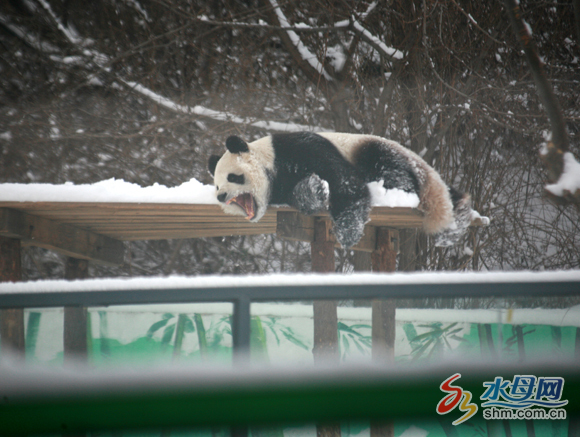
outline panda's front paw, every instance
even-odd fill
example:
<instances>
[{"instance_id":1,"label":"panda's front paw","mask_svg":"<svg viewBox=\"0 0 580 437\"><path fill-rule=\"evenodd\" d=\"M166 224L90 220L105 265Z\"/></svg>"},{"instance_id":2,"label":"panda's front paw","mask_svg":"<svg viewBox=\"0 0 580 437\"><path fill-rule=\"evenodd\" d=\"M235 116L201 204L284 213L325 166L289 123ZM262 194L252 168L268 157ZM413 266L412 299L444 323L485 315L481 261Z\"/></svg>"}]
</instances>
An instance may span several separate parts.
<instances>
[{"instance_id":1,"label":"panda's front paw","mask_svg":"<svg viewBox=\"0 0 580 437\"><path fill-rule=\"evenodd\" d=\"M296 207L301 212L307 215L311 215L326 209L328 208L329 196L329 184L314 173L300 181L295 187L293 191L293 199L292 206Z\"/></svg>"}]
</instances>

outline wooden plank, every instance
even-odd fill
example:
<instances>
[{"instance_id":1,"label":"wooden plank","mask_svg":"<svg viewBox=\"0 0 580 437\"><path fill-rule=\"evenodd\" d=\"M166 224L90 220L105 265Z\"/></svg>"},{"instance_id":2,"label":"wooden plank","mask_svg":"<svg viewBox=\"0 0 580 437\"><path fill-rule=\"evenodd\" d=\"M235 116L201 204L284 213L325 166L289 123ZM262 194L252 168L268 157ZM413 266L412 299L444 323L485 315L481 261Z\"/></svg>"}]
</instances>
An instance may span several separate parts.
<instances>
[{"instance_id":1,"label":"wooden plank","mask_svg":"<svg viewBox=\"0 0 580 437\"><path fill-rule=\"evenodd\" d=\"M147 230L141 232L123 233L116 234L110 233L111 237L116 235L119 240L128 241L148 240L171 239L205 238L251 235L258 235L271 234L275 233L275 229L267 230L261 229L247 229L237 230L234 232L226 232L222 230L206 230L184 231L162 231L154 232Z\"/></svg>"},{"instance_id":2,"label":"wooden plank","mask_svg":"<svg viewBox=\"0 0 580 437\"><path fill-rule=\"evenodd\" d=\"M241 216L233 216L224 213L218 204L176 204L72 202L0 202L0 207L5 207L57 222L66 224L94 233L120 240L137 240L212 237L239 235L257 235L277 232L283 238L305 241L311 241L313 237L313 217L308 218L297 213L295 209L286 206L270 208L258 223L250 223ZM371 227L386 226L393 228L414 228L422 226L422 214L414 208L402 208L374 207L370 215L371 221L366 225ZM370 227L361 240L353 249L370 252L375 249L375 229ZM328 212L322 212L315 217L328 217ZM70 254L77 258L79 254ZM30 241L22 241L28 245Z\"/></svg>"},{"instance_id":3,"label":"wooden plank","mask_svg":"<svg viewBox=\"0 0 580 437\"><path fill-rule=\"evenodd\" d=\"M306 216L294 211L280 211L277 215L278 219L277 220L276 232L279 237L282 238L295 241L301 241L312 242L314 239L314 223L316 218L312 216Z\"/></svg>"},{"instance_id":4,"label":"wooden plank","mask_svg":"<svg viewBox=\"0 0 580 437\"><path fill-rule=\"evenodd\" d=\"M98 234L70 225L60 223L12 209L6 208L0 208L0 235L25 241L29 244L53 250L76 258L89 259L102 264L111 265L120 265L124 260L124 246L122 242L103 235Z\"/></svg>"},{"instance_id":5,"label":"wooden plank","mask_svg":"<svg viewBox=\"0 0 580 437\"><path fill-rule=\"evenodd\" d=\"M260 223L225 223L221 222L179 223L152 222L148 223L118 223L112 222L100 225L87 224L84 228L94 230L99 232L136 230L176 230L217 229L229 229L233 230L242 229L259 229L276 228L276 222Z\"/></svg>"}]
</instances>

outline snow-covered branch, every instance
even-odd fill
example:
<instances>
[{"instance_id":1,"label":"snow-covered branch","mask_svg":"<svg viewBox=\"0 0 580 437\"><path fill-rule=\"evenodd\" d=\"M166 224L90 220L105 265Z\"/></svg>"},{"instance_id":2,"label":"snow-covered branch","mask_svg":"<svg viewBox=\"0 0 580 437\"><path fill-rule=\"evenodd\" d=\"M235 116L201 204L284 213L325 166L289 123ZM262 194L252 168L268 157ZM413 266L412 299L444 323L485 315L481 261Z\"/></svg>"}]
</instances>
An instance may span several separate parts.
<instances>
[{"instance_id":1,"label":"snow-covered branch","mask_svg":"<svg viewBox=\"0 0 580 437\"><path fill-rule=\"evenodd\" d=\"M35 36L28 30L18 25L12 23L6 16L0 15L0 23L4 26L25 43L36 50L45 54L54 54L61 52L57 47L47 42L41 40Z\"/></svg>"},{"instance_id":2,"label":"snow-covered branch","mask_svg":"<svg viewBox=\"0 0 580 437\"><path fill-rule=\"evenodd\" d=\"M126 3L133 8L148 22L152 22L146 11L140 3L136 0L126 0Z\"/></svg>"},{"instance_id":3,"label":"snow-covered branch","mask_svg":"<svg viewBox=\"0 0 580 437\"><path fill-rule=\"evenodd\" d=\"M253 23L236 21L225 21L213 20L204 15L202 15L197 17L197 21L215 26L252 29L261 29L281 31L292 31L296 33L306 33L329 32L343 32L348 30L348 21L346 26L311 26L300 23L293 26L289 26L285 27L266 23L261 20L257 23Z\"/></svg>"},{"instance_id":4,"label":"snow-covered branch","mask_svg":"<svg viewBox=\"0 0 580 437\"><path fill-rule=\"evenodd\" d=\"M78 49L79 54L75 56L63 56L58 48L42 41L23 28L10 23L7 19L0 15L0 22L30 46L48 55L51 60L66 65L73 65L82 67L89 73L87 80L93 81L97 73L111 73L110 65L111 57L92 49L84 48L88 45L93 44L91 40L82 38L75 30L68 26L64 25L57 15L53 12L46 0L40 0L41 5L49 14L58 29L72 46ZM255 127L270 131L286 132L299 131L325 131L321 127L285 122L262 120L255 120L230 114L226 112L213 110L199 105L194 106L182 105L162 96L137 82L128 80L115 73L116 81L163 107L176 113L191 115L196 115L218 121L224 121L236 124Z\"/></svg>"},{"instance_id":5,"label":"snow-covered branch","mask_svg":"<svg viewBox=\"0 0 580 437\"><path fill-rule=\"evenodd\" d=\"M181 105L176 103L171 100L160 95L145 87L137 82L127 81L120 79L121 82L128 87L158 104L174 112L189 115L193 114L220 121L225 121L237 124L256 127L270 131L284 131L288 132L297 131L324 131L325 129L318 127L293 123L287 123L274 121L258 120L258 121L233 115L226 112L209 109L199 105L193 106Z\"/></svg>"},{"instance_id":6,"label":"snow-covered branch","mask_svg":"<svg viewBox=\"0 0 580 437\"><path fill-rule=\"evenodd\" d=\"M75 30L68 26L65 26L54 12L51 7L49 3L45 0L37 0L46 11L57 27L60 32L65 36L70 43L74 45L79 45L84 41L80 38Z\"/></svg>"},{"instance_id":7,"label":"snow-covered branch","mask_svg":"<svg viewBox=\"0 0 580 437\"><path fill-rule=\"evenodd\" d=\"M302 59L321 76L322 76L328 81L332 81L333 79L320 62L315 54L314 54L305 46L296 32L292 30L286 30L285 32L292 45ZM281 27L286 28L290 27L288 20L279 6L276 0L269 0L271 6Z\"/></svg>"},{"instance_id":8,"label":"snow-covered branch","mask_svg":"<svg viewBox=\"0 0 580 437\"><path fill-rule=\"evenodd\" d=\"M355 31L360 34L361 38L370 45L381 54L391 59L395 59L400 60L404 58L405 54L397 49L390 47L383 43L380 39L375 36L360 24L357 20L353 18L352 26Z\"/></svg>"}]
</instances>

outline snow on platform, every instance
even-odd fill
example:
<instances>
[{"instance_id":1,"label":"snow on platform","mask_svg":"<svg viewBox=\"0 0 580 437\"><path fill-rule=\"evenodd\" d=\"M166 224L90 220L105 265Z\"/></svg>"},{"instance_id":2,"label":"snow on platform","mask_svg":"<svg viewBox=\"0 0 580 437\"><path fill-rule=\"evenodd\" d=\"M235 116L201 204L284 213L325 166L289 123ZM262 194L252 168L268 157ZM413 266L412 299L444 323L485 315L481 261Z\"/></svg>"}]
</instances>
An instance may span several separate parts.
<instances>
[{"instance_id":1,"label":"snow on platform","mask_svg":"<svg viewBox=\"0 0 580 437\"><path fill-rule=\"evenodd\" d=\"M238 235L256 235L276 233L277 211L294 211L289 207L271 208L258 223L251 223L240 216L225 215L217 203L214 185L204 185L194 178L176 187L168 187L157 184L145 188L116 178L91 184L77 185L70 183L59 185L34 183L30 184L0 184L0 208L8 208L60 223L65 223L91 232L125 241L137 240L211 237ZM403 228L421 227L422 215L414 208L419 201L416 197L394 190L384 191L373 195L373 203L381 206L373 208L370 225Z\"/></svg>"}]
</instances>

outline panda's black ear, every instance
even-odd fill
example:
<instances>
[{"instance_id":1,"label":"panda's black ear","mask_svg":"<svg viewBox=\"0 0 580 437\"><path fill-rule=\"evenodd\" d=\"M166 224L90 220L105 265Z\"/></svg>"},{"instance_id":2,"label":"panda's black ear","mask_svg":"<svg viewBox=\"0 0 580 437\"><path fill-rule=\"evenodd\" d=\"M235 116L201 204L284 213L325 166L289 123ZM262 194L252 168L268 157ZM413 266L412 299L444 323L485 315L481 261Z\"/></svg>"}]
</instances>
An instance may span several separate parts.
<instances>
[{"instance_id":1,"label":"panda's black ear","mask_svg":"<svg viewBox=\"0 0 580 437\"><path fill-rule=\"evenodd\" d=\"M226 141L226 147L231 153L236 154L240 153L249 152L249 148L247 143L239 137L235 136L229 136Z\"/></svg>"},{"instance_id":2,"label":"panda's black ear","mask_svg":"<svg viewBox=\"0 0 580 437\"><path fill-rule=\"evenodd\" d=\"M211 155L208 162L208 167L209 171L213 177L215 174L216 165L221 158L221 156L215 155Z\"/></svg>"}]
</instances>

